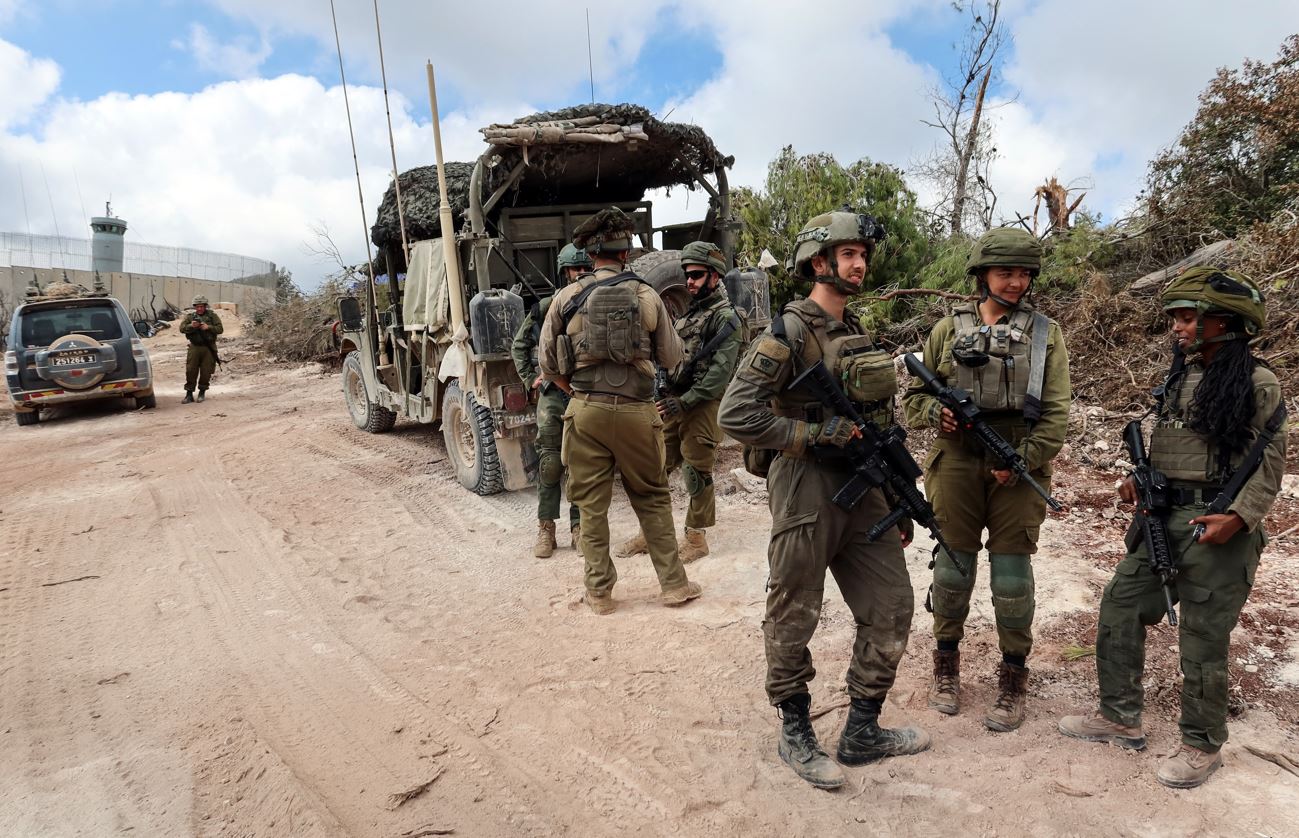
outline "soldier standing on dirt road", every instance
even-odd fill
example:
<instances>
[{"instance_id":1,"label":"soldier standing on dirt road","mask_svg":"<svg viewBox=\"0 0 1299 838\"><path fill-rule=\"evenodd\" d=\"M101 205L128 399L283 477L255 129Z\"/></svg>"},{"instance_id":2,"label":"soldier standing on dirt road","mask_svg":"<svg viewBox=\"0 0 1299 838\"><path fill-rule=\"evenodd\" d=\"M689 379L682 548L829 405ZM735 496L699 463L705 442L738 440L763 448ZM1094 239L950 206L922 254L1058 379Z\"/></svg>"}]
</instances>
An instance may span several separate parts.
<instances>
[{"instance_id":1,"label":"soldier standing on dirt road","mask_svg":"<svg viewBox=\"0 0 1299 838\"><path fill-rule=\"evenodd\" d=\"M701 595L700 585L689 581L678 557L670 497L664 466L663 424L652 401L655 363L671 370L682 362L682 346L659 295L625 266L635 227L631 218L614 206L599 212L576 229L573 243L589 252L596 270L558 292L545 318L540 341L540 366L545 377L573 396L564 414L563 457L569 472L569 496L581 512L581 552L585 561L585 601L595 614L609 614L616 608L611 594L618 575L610 557L608 514L616 471L621 473L627 495L645 533L665 605L680 605Z\"/></svg>"},{"instance_id":2,"label":"soldier standing on dirt road","mask_svg":"<svg viewBox=\"0 0 1299 838\"><path fill-rule=\"evenodd\" d=\"M942 549L935 557L931 592L935 642L930 706L950 716L959 713L960 644L969 610L983 534L986 527L992 599L1002 660L998 668L998 696L983 720L988 729L1002 733L1017 729L1024 720L1035 591L1031 560L1046 511L1046 501L985 450L977 438L958 429L954 415L917 381L902 400L910 427L936 427L940 432L925 461L925 488L948 540L967 576ZM1024 457L1030 474L1049 492L1051 461L1065 441L1070 403L1068 360L1062 332L1056 323L1040 313L1026 300L1041 266L1042 244L1023 229L1001 228L989 231L977 242L967 262L967 273L974 276L981 296L977 303L962 303L932 328L924 347L924 363L941 379L968 392L987 423Z\"/></svg>"},{"instance_id":3,"label":"soldier standing on dirt road","mask_svg":"<svg viewBox=\"0 0 1299 838\"><path fill-rule=\"evenodd\" d=\"M538 532L533 554L540 559L550 557L556 548L556 520L559 516L563 470L561 448L564 412L570 399L569 395L552 382L545 380L538 366L537 350L542 324L555 296L551 295L539 300L524 319L513 340L511 354L516 369L522 381L537 393L537 427L536 448L538 456ZM570 243L561 248L557 261L558 278L563 285L569 285L594 266L590 257ZM571 543L576 550L580 537L580 513L570 499L569 512Z\"/></svg>"},{"instance_id":4,"label":"soldier standing on dirt road","mask_svg":"<svg viewBox=\"0 0 1299 838\"><path fill-rule=\"evenodd\" d=\"M1181 689L1180 747L1157 771L1158 782L1175 789L1201 785L1222 763L1220 749L1227 739L1228 679L1227 664L1230 636L1252 587L1266 537L1261 522L1274 504L1285 468L1285 418L1281 388L1273 372L1249 352L1249 341L1263 330L1267 313L1258 284L1238 273L1197 266L1172 281L1160 296L1176 345L1173 367L1156 397L1156 421L1149 444L1150 464L1168 478L1171 508L1167 515L1170 552L1177 560L1172 596L1181 602L1179 642L1183 681ZM1100 704L1093 716L1064 716L1057 725L1063 734L1090 742L1106 742L1137 750L1145 748L1142 720L1146 627L1160 622L1166 609L1161 579L1150 570L1138 521L1125 538L1127 553L1101 597L1096 652ZM1207 514L1207 507L1240 467L1250 476L1248 457L1266 427L1281 429L1261 451L1256 468L1223 514ZM1136 498L1131 476L1119 488L1120 497L1131 504ZM1193 538L1196 525L1206 527L1197 542Z\"/></svg>"},{"instance_id":5,"label":"soldier standing on dirt road","mask_svg":"<svg viewBox=\"0 0 1299 838\"><path fill-rule=\"evenodd\" d=\"M717 522L713 470L722 435L717 416L721 399L733 375L743 337L742 322L720 281L727 268L722 250L711 242L695 241L684 246L680 260L692 300L686 312L673 324L684 344L685 365L674 375L669 372L667 390L655 404L664 423L667 474L681 466L689 501L683 540L678 555L684 565L709 554L706 530ZM643 533L621 546L618 556L627 556L648 551Z\"/></svg>"},{"instance_id":6,"label":"soldier standing on dirt road","mask_svg":"<svg viewBox=\"0 0 1299 838\"><path fill-rule=\"evenodd\" d=\"M917 728L881 729L877 719L906 647L915 602L903 550L911 537L909 525L870 542L866 532L890 511L883 491L873 488L855 509L846 512L831 499L854 473L842 449L859 432L852 422L835 414L803 388L788 389L796 375L821 360L863 415L882 427L893 424L897 377L890 355L879 349L846 304L865 289L870 259L884 231L872 217L845 210L812 217L795 239L794 273L813 283L809 298L790 303L749 349L723 399L719 416L722 429L745 444L777 452L769 467L768 486L772 518L767 603L763 625L767 665L766 692L783 720L777 753L799 776L818 788L837 789L846 781L842 770L820 747L811 723L809 683L815 673L808 647L821 617L826 569L833 574L856 622L856 636L846 681L852 705L836 751L839 762L856 766L888 756L919 753L929 747L929 735Z\"/></svg>"},{"instance_id":7,"label":"soldier standing on dirt road","mask_svg":"<svg viewBox=\"0 0 1299 838\"><path fill-rule=\"evenodd\" d=\"M203 402L213 373L218 362L217 338L223 331L223 325L218 315L209 309L207 296L197 295L192 300L194 311L185 314L179 326L180 332L186 335L189 341L186 360L185 396L182 403ZM194 395L196 383L198 390L197 400Z\"/></svg>"}]
</instances>

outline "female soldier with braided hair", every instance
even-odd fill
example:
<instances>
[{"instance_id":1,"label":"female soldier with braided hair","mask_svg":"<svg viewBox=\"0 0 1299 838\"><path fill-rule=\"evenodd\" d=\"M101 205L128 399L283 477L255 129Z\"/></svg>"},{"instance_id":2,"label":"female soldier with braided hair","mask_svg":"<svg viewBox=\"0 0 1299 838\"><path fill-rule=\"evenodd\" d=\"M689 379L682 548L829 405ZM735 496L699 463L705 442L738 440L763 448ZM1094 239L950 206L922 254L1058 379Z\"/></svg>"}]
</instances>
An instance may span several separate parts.
<instances>
[{"instance_id":1,"label":"female soldier with braided hair","mask_svg":"<svg viewBox=\"0 0 1299 838\"><path fill-rule=\"evenodd\" d=\"M1285 462L1284 403L1277 376L1249 351L1249 340L1264 328L1264 296L1248 277L1207 267L1192 269L1173 281L1161 295L1163 307L1171 316L1176 358L1163 387L1156 391L1156 422L1150 441L1150 465L1168 477L1170 504L1167 521L1171 551L1178 558L1173 595L1182 604L1179 637L1183 683L1181 695L1181 748L1157 770L1158 781L1174 789L1200 786L1221 764L1220 748L1227 739L1227 656L1230 636L1251 589L1266 537L1260 524L1277 497ZM1146 568L1146 549L1135 523L1126 540L1128 551L1104 592L1100 609L1096 655L1101 705L1092 716L1067 716L1058 723L1062 734L1087 741L1111 743L1136 750L1146 747L1142 726L1145 627L1159 622L1165 611L1161 580ZM1238 470L1248 477L1223 514L1209 514L1206 509ZM1131 477L1118 490L1124 501L1136 500ZM1273 435L1270 441L1256 449L1255 441Z\"/></svg>"}]
</instances>

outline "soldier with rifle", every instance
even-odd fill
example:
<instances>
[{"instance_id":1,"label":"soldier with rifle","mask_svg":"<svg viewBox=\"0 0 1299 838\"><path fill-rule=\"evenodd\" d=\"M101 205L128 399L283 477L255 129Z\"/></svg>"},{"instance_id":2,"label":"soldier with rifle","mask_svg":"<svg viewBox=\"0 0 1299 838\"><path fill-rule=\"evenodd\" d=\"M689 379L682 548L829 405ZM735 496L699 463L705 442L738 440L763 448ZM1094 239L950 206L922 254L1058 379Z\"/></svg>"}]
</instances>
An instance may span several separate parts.
<instances>
[{"instance_id":1,"label":"soldier with rifle","mask_svg":"<svg viewBox=\"0 0 1299 838\"><path fill-rule=\"evenodd\" d=\"M936 552L930 596L936 643L929 706L952 716L960 711L960 642L964 637L979 550L987 546L990 567L990 585L1001 658L997 673L998 692L982 723L997 733L1016 730L1024 721L1036 594L1031 561L1048 504L1059 507L1049 496L1051 461L1064 444L1070 401L1068 360L1060 326L1033 308L1027 298L1041 265L1042 244L1023 229L1000 228L989 231L975 244L965 270L976 279L980 300L960 305L936 324L925 342L922 366L933 376L918 375L902 401L910 427L935 427L939 434L925 461L925 487L954 549Z\"/></svg>"},{"instance_id":2,"label":"soldier with rifle","mask_svg":"<svg viewBox=\"0 0 1299 838\"><path fill-rule=\"evenodd\" d=\"M187 337L189 342L186 360L185 396L182 403L203 402L213 373L220 360L217 347L217 336L223 332L223 325L218 315L210 309L207 297L199 294L191 300L195 311L186 313L179 326L179 331ZM196 385L198 392L196 399L194 393Z\"/></svg>"},{"instance_id":3,"label":"soldier with rifle","mask_svg":"<svg viewBox=\"0 0 1299 838\"><path fill-rule=\"evenodd\" d=\"M1260 524L1276 500L1285 466L1285 407L1277 376L1248 347L1265 326L1264 296L1255 282L1239 273L1197 266L1173 280L1161 293L1162 308L1170 314L1175 356L1164 384L1155 390L1154 420L1146 474L1133 474L1119 487L1120 498L1139 507L1126 539L1127 552L1102 596L1095 654L1101 701L1095 714L1062 717L1060 732L1075 738L1141 750L1146 743L1142 725L1145 628L1161 621L1173 602L1180 602L1179 644L1182 670L1180 748L1157 769L1158 782L1175 789L1199 786L1222 764L1220 749L1227 739L1229 638L1251 589L1266 537ZM1140 441L1140 428L1128 428L1129 446Z\"/></svg>"},{"instance_id":4,"label":"soldier with rifle","mask_svg":"<svg viewBox=\"0 0 1299 838\"><path fill-rule=\"evenodd\" d=\"M893 427L897 381L891 357L877 346L846 303L865 289L871 257L884 232L873 218L846 209L814 216L795 238L794 273L813 284L808 297L789 304L747 352L723 398L718 421L728 434L759 451L775 451L768 472L769 503L773 521L768 553L769 577L763 630L767 663L766 693L782 719L777 752L797 775L818 788L833 789L845 783L843 771L822 749L811 724L809 683L815 674L808 648L822 611L826 570L831 571L856 621L856 636L846 681L851 705L837 748L837 761L854 766L890 756L917 753L929 747L929 735L916 728L881 728L879 714L907 644L914 602L903 549L911 540L911 520L894 515L887 488L913 479L919 469L883 452L880 439L866 439L863 432ZM827 381L851 409L820 387ZM899 464L909 477L891 477ZM822 375L801 376L820 365ZM883 533L879 522L891 521Z\"/></svg>"}]
</instances>

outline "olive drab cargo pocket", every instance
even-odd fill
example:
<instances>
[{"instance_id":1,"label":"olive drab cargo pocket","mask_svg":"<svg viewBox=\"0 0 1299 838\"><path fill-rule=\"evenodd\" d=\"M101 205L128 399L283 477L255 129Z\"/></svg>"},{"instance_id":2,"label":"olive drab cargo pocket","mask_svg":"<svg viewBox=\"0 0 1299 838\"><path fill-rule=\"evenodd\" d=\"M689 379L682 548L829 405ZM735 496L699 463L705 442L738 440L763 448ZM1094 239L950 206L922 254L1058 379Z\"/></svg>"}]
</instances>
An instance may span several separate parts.
<instances>
[{"instance_id":1,"label":"olive drab cargo pocket","mask_svg":"<svg viewBox=\"0 0 1299 838\"><path fill-rule=\"evenodd\" d=\"M835 372L850 400L859 403L876 402L891 399L898 391L897 375L891 356L880 350L869 347L849 351L835 360Z\"/></svg>"},{"instance_id":2,"label":"olive drab cargo pocket","mask_svg":"<svg viewBox=\"0 0 1299 838\"><path fill-rule=\"evenodd\" d=\"M760 448L745 444L742 449L743 460L746 471L760 478L767 478L772 463L778 453L776 449Z\"/></svg>"},{"instance_id":3,"label":"olive drab cargo pocket","mask_svg":"<svg viewBox=\"0 0 1299 838\"><path fill-rule=\"evenodd\" d=\"M586 329L585 352L593 360L612 362L619 365L629 365L642 355L641 338L642 327L637 282L625 282L596 289L587 301L584 312Z\"/></svg>"}]
</instances>

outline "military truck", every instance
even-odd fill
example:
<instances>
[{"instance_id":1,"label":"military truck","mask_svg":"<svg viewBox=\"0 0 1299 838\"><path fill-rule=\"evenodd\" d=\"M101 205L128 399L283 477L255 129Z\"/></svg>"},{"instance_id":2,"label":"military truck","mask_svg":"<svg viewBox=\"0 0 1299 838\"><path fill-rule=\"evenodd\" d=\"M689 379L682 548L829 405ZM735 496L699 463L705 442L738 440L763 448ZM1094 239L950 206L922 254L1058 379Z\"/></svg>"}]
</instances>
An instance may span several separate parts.
<instances>
[{"instance_id":1,"label":"military truck","mask_svg":"<svg viewBox=\"0 0 1299 838\"><path fill-rule=\"evenodd\" d=\"M445 168L454 231L442 231L438 215L440 200L434 167L426 166L402 173L381 203L370 236L378 251L376 270L386 276L386 305L369 286L358 296L339 299L339 312L344 396L354 424L370 434L389 431L399 416L440 427L457 477L464 487L483 496L536 483L535 410L531 389L520 380L509 355L511 342L529 307L558 288L557 256L578 225L603 208L617 205L635 220L639 245L633 256L653 250L653 236L660 233L664 251L701 239L716 242L731 261L737 224L732 214L726 172L734 159L722 155L700 127L662 122L640 106L591 104L527 117L481 129L488 149L472 164L448 163ZM647 192L663 187L703 191L708 205L701 220L658 227ZM455 247L460 270L449 277L443 248ZM766 301L766 279L755 293ZM678 283L668 276L659 292Z\"/></svg>"}]
</instances>

